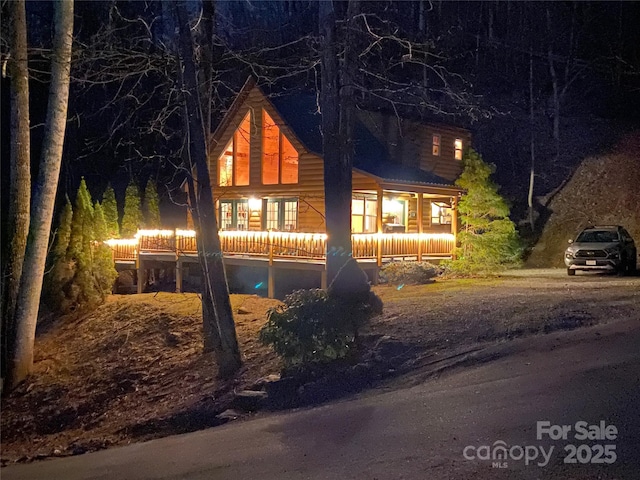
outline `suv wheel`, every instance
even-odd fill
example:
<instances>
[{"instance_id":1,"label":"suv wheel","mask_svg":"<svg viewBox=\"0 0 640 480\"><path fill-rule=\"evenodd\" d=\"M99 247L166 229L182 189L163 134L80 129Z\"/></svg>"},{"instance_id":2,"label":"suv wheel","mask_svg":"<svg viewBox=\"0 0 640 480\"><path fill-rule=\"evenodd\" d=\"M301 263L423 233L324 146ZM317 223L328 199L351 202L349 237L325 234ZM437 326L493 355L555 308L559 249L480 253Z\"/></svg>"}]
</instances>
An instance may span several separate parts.
<instances>
[{"instance_id":1,"label":"suv wheel","mask_svg":"<svg viewBox=\"0 0 640 480\"><path fill-rule=\"evenodd\" d=\"M575 276L576 274L576 270L568 268L567 270L567 274L570 276Z\"/></svg>"}]
</instances>

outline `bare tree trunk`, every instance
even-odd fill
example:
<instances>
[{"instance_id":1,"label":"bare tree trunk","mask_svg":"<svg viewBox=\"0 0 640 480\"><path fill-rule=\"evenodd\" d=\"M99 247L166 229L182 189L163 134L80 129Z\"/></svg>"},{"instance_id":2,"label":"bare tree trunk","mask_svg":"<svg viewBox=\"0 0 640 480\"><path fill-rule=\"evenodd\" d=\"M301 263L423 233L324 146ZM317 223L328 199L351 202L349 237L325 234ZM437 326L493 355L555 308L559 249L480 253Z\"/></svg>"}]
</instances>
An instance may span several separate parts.
<instances>
[{"instance_id":1,"label":"bare tree trunk","mask_svg":"<svg viewBox=\"0 0 640 480\"><path fill-rule=\"evenodd\" d=\"M59 177L67 117L73 28L73 0L57 0L54 5L54 15L55 31L51 72L51 80L40 169L34 194L30 230L15 316L16 336L16 346L10 366L8 388L13 388L27 377L33 365L33 348L48 245Z\"/></svg>"},{"instance_id":2,"label":"bare tree trunk","mask_svg":"<svg viewBox=\"0 0 640 480\"><path fill-rule=\"evenodd\" d=\"M3 264L1 322L2 351L1 360L3 379L6 375L7 365L14 349L10 339L15 339L14 323L13 322L25 255L30 219L30 191L31 185L30 160L29 93L26 18L25 0L17 0L10 3L12 31L11 36L11 52L8 64L10 78L11 126L10 186L9 227L11 234L10 246L6 253L6 262Z\"/></svg>"},{"instance_id":3,"label":"bare tree trunk","mask_svg":"<svg viewBox=\"0 0 640 480\"><path fill-rule=\"evenodd\" d=\"M182 85L188 119L188 133L189 137L188 152L190 159L190 166L194 166L197 173L197 181L190 180L190 194L197 241L198 254L203 276L203 291L202 295L205 342L205 349L213 349L221 377L229 377L240 368L241 362L223 260L222 249L219 237L209 173L204 126L195 63L193 57L193 40L191 35L185 2L176 2L176 7L180 30L179 49L183 66Z\"/></svg>"},{"instance_id":4,"label":"bare tree trunk","mask_svg":"<svg viewBox=\"0 0 640 480\"><path fill-rule=\"evenodd\" d=\"M340 269L351 257L352 250L351 237L352 160L353 156L353 146L351 140L354 119L353 90L349 63L353 61L352 46L346 38L343 44L344 52L343 66L339 62L339 46L336 25L336 15L332 1L319 2L319 22L323 39L320 105L322 113L326 229L327 233L327 280L330 284ZM348 23L358 9L358 1L350 0L348 8Z\"/></svg>"},{"instance_id":5,"label":"bare tree trunk","mask_svg":"<svg viewBox=\"0 0 640 480\"><path fill-rule=\"evenodd\" d=\"M529 84L530 130L530 153L531 157L529 186L528 197L528 214L531 231L533 234L535 224L534 217L533 200L535 173L535 141L534 108L533 79L533 61L532 48L530 48L529 63Z\"/></svg>"}]
</instances>

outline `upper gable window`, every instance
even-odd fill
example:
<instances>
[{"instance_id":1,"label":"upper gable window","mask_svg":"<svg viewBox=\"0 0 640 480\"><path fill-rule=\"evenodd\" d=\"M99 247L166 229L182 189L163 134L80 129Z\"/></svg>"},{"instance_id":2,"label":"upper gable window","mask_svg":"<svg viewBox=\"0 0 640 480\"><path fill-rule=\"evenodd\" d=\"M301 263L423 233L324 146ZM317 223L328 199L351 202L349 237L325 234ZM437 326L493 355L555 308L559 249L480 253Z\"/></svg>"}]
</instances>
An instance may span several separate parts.
<instances>
[{"instance_id":1,"label":"upper gable window","mask_svg":"<svg viewBox=\"0 0 640 480\"><path fill-rule=\"evenodd\" d=\"M440 156L440 143L441 139L440 135L436 134L435 133L432 137L432 155L435 156Z\"/></svg>"},{"instance_id":2,"label":"upper gable window","mask_svg":"<svg viewBox=\"0 0 640 480\"><path fill-rule=\"evenodd\" d=\"M235 131L231 140L219 158L218 163L218 182L219 186L249 186L250 145L250 129L251 115L249 111L245 116L237 130Z\"/></svg>"},{"instance_id":3,"label":"upper gable window","mask_svg":"<svg viewBox=\"0 0 640 480\"><path fill-rule=\"evenodd\" d=\"M455 159L458 160L462 160L463 156L463 146L462 139L457 138L459 139L455 139L454 145L455 155Z\"/></svg>"},{"instance_id":4,"label":"upper gable window","mask_svg":"<svg viewBox=\"0 0 640 480\"><path fill-rule=\"evenodd\" d=\"M298 183L298 169L299 157L298 153L288 139L281 131L267 111L263 110L262 137L262 183L266 185L277 184L293 184Z\"/></svg>"}]
</instances>

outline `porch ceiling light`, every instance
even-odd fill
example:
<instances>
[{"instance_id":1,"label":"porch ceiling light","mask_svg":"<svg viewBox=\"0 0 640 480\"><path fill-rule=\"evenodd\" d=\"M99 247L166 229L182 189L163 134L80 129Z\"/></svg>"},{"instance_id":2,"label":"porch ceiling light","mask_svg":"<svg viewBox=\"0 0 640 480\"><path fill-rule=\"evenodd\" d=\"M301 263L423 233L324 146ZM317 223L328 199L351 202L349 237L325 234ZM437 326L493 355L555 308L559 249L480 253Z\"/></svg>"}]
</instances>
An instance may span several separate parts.
<instances>
[{"instance_id":1,"label":"porch ceiling light","mask_svg":"<svg viewBox=\"0 0 640 480\"><path fill-rule=\"evenodd\" d=\"M248 202L249 206L249 209L253 211L257 211L262 209L262 200L258 198L252 197L253 198L249 198Z\"/></svg>"},{"instance_id":2,"label":"porch ceiling light","mask_svg":"<svg viewBox=\"0 0 640 480\"><path fill-rule=\"evenodd\" d=\"M402 205L398 200L392 199L383 199L383 211L385 212L389 212L393 213L398 212L402 210Z\"/></svg>"}]
</instances>

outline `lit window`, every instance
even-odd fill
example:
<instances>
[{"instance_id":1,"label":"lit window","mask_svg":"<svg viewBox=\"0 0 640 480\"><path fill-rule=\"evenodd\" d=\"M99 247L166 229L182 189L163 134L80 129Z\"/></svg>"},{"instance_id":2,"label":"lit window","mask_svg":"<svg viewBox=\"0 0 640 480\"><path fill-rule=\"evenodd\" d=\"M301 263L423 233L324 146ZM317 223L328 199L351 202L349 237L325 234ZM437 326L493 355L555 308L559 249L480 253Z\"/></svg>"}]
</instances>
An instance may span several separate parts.
<instances>
[{"instance_id":1,"label":"lit window","mask_svg":"<svg viewBox=\"0 0 640 480\"><path fill-rule=\"evenodd\" d=\"M298 154L288 139L283 135L281 135L282 157L282 184L293 184L298 183Z\"/></svg>"},{"instance_id":2,"label":"lit window","mask_svg":"<svg viewBox=\"0 0 640 480\"><path fill-rule=\"evenodd\" d=\"M218 186L245 186L249 185L250 145L250 112L248 112L242 121L239 128L235 131L233 137L220 156L218 160Z\"/></svg>"},{"instance_id":3,"label":"lit window","mask_svg":"<svg viewBox=\"0 0 640 480\"><path fill-rule=\"evenodd\" d=\"M375 197L358 196L352 198L352 226L351 228L353 233L375 233L377 230L377 201Z\"/></svg>"},{"instance_id":4,"label":"lit window","mask_svg":"<svg viewBox=\"0 0 640 480\"><path fill-rule=\"evenodd\" d=\"M431 221L432 225L443 225L452 223L452 210L450 205L446 203L442 202L431 202Z\"/></svg>"},{"instance_id":5,"label":"lit window","mask_svg":"<svg viewBox=\"0 0 640 480\"><path fill-rule=\"evenodd\" d=\"M263 111L262 142L262 183L266 185L269 184L277 184L279 179L279 142L280 130L271 117L266 111Z\"/></svg>"},{"instance_id":6,"label":"lit window","mask_svg":"<svg viewBox=\"0 0 640 480\"><path fill-rule=\"evenodd\" d=\"M434 134L432 138L432 155L435 156L439 156L440 154L440 135Z\"/></svg>"},{"instance_id":7,"label":"lit window","mask_svg":"<svg viewBox=\"0 0 640 480\"><path fill-rule=\"evenodd\" d=\"M219 205L219 227L223 230L248 230L249 213L248 200L244 199L239 200L220 200Z\"/></svg>"},{"instance_id":8,"label":"lit window","mask_svg":"<svg viewBox=\"0 0 640 480\"><path fill-rule=\"evenodd\" d=\"M397 199L384 198L383 201L383 219L382 217L383 227L385 232L402 232L406 231L406 201Z\"/></svg>"},{"instance_id":9,"label":"lit window","mask_svg":"<svg viewBox=\"0 0 640 480\"><path fill-rule=\"evenodd\" d=\"M298 183L298 168L299 158L298 153L286 136L282 134L279 127L275 123L273 119L267 112L263 110L262 163L262 183L266 185L279 184L293 184Z\"/></svg>"},{"instance_id":10,"label":"lit window","mask_svg":"<svg viewBox=\"0 0 640 480\"><path fill-rule=\"evenodd\" d=\"M218 163L219 168L218 177L219 182L218 182L220 186L229 186L233 185L232 181L233 177L233 139L227 146L222 154L219 158Z\"/></svg>"},{"instance_id":11,"label":"lit window","mask_svg":"<svg viewBox=\"0 0 640 480\"><path fill-rule=\"evenodd\" d=\"M460 139L455 139L454 145L455 153L455 159L458 160L462 160L463 154L463 150L462 152L463 147L462 140Z\"/></svg>"},{"instance_id":12,"label":"lit window","mask_svg":"<svg viewBox=\"0 0 640 480\"><path fill-rule=\"evenodd\" d=\"M240 128L234 133L235 151L235 172L234 170L235 185L241 186L245 186L249 185L250 146L250 113L247 113L241 124Z\"/></svg>"},{"instance_id":13,"label":"lit window","mask_svg":"<svg viewBox=\"0 0 640 480\"><path fill-rule=\"evenodd\" d=\"M296 231L298 228L297 222L298 210L298 200L294 198L288 198L284 199L265 199L263 210L263 225L266 230L285 231Z\"/></svg>"}]
</instances>

